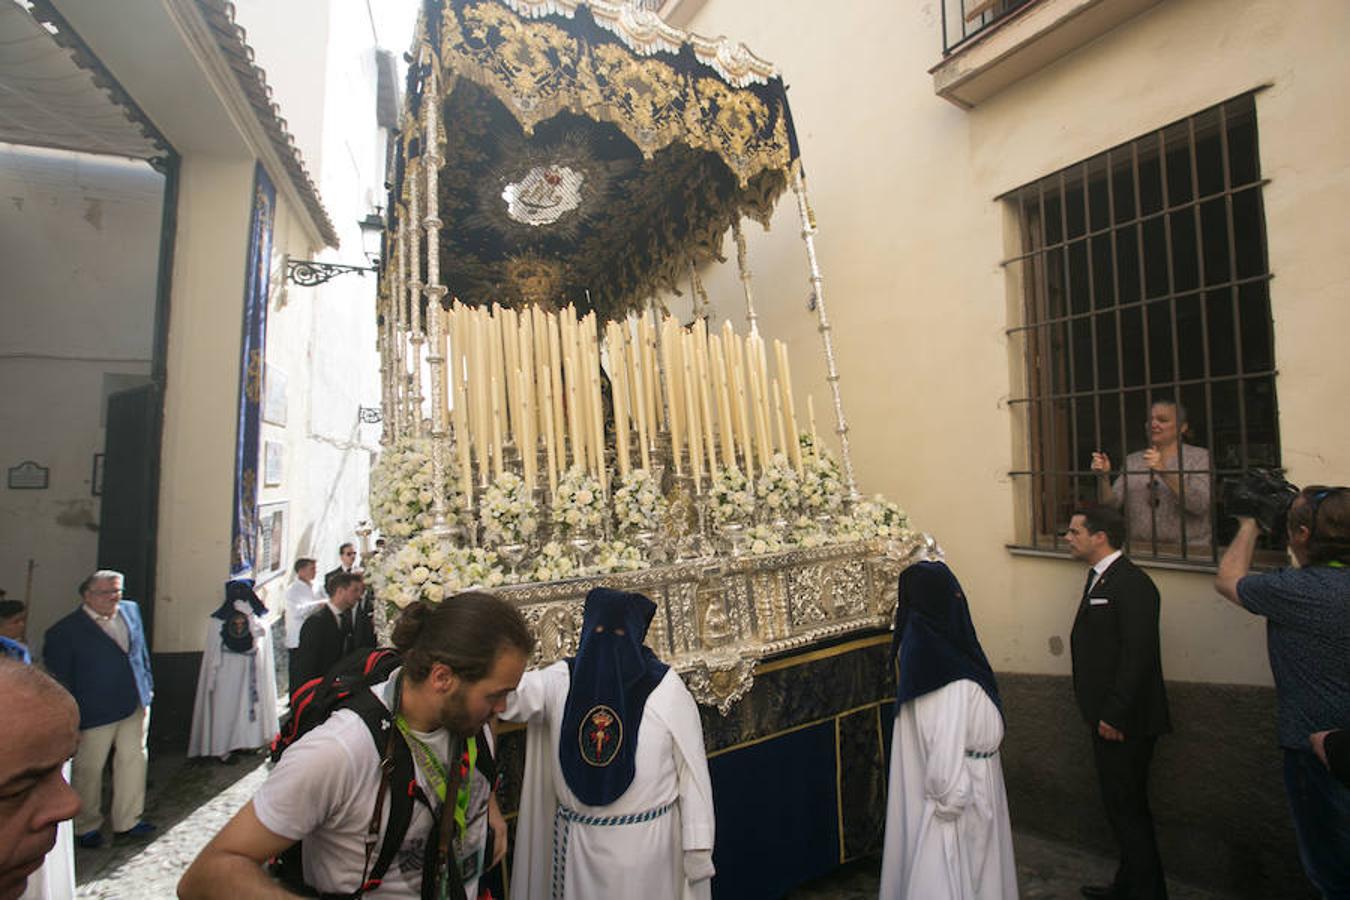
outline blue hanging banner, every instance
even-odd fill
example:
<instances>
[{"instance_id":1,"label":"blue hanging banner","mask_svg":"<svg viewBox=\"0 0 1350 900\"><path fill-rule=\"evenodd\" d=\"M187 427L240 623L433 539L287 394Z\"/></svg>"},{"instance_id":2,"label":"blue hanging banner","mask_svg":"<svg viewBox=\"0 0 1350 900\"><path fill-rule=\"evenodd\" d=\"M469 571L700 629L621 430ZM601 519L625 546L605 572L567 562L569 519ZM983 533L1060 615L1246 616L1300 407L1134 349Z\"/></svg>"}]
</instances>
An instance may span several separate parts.
<instances>
[{"instance_id":1,"label":"blue hanging banner","mask_svg":"<svg viewBox=\"0 0 1350 900\"><path fill-rule=\"evenodd\" d=\"M231 577L250 576L254 570L257 536L257 503L261 402L265 363L265 345L276 190L260 163L256 167L248 248L244 296L233 504Z\"/></svg>"}]
</instances>

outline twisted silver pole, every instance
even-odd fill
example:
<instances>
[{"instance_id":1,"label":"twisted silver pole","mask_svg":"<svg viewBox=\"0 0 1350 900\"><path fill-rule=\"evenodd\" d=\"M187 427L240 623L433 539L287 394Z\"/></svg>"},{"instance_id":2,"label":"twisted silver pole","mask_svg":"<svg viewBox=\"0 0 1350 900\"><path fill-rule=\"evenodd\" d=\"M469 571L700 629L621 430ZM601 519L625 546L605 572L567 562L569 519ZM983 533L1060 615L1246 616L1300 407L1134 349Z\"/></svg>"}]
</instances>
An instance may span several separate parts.
<instances>
[{"instance_id":1,"label":"twisted silver pole","mask_svg":"<svg viewBox=\"0 0 1350 900\"><path fill-rule=\"evenodd\" d=\"M419 201L418 164L410 159L408 167L408 178L410 194L408 239L409 251L406 263L408 276L406 285L408 294L410 329L412 392L411 403L413 414L410 432L418 436L426 436L425 417L423 411L422 347L425 343L425 325L420 315L422 294L424 285L420 277L420 230L418 215L421 208Z\"/></svg>"},{"instance_id":2,"label":"twisted silver pole","mask_svg":"<svg viewBox=\"0 0 1350 900\"><path fill-rule=\"evenodd\" d=\"M380 441L381 445L388 446L392 441L391 429L392 419L391 384L389 357L389 322L391 311L389 306L387 282L381 279L380 289L377 294L377 310L382 320L377 331L377 350L380 360L382 427Z\"/></svg>"},{"instance_id":3,"label":"twisted silver pole","mask_svg":"<svg viewBox=\"0 0 1350 900\"><path fill-rule=\"evenodd\" d=\"M752 333L757 333L757 315L754 305L751 283L752 277L748 264L748 256L746 240L742 231L740 219L738 217L733 224L733 233L737 248L737 258L739 277L742 283L746 304L746 318Z\"/></svg>"},{"instance_id":4,"label":"twisted silver pole","mask_svg":"<svg viewBox=\"0 0 1350 900\"><path fill-rule=\"evenodd\" d=\"M814 236L817 230L809 204L805 185L799 163L794 163L791 174L793 191L796 197L802 228L801 234L805 244L808 258L819 331L822 337L826 359L827 379L830 388L836 416L836 432L839 437L842 463L850 500L857 503L859 496L852 462L848 435L849 429L844 412L839 383L839 377L831 327L827 314L821 274L814 242Z\"/></svg>"},{"instance_id":5,"label":"twisted silver pole","mask_svg":"<svg viewBox=\"0 0 1350 900\"><path fill-rule=\"evenodd\" d=\"M406 389L407 385L404 338L406 325L406 309L402 270L404 261L406 216L403 206L399 203L397 211L397 226L392 244L392 257L389 268L391 273L392 327L391 340L393 361L392 366L394 398L393 436L396 441L403 436L406 410Z\"/></svg>"},{"instance_id":6,"label":"twisted silver pole","mask_svg":"<svg viewBox=\"0 0 1350 900\"><path fill-rule=\"evenodd\" d=\"M425 288L430 335L430 350L428 356L431 384L431 456L433 476L433 529L437 535L448 535L450 531L446 516L445 482L447 439L447 424L445 420L445 367L442 301L448 289L440 283L439 260L439 231L442 225L439 214L438 174L441 160L438 142L438 108L440 103L436 62L432 59L422 99L424 131L422 160L426 175L426 215L423 222L426 232L427 259ZM416 198L417 182L414 178L412 195Z\"/></svg>"}]
</instances>

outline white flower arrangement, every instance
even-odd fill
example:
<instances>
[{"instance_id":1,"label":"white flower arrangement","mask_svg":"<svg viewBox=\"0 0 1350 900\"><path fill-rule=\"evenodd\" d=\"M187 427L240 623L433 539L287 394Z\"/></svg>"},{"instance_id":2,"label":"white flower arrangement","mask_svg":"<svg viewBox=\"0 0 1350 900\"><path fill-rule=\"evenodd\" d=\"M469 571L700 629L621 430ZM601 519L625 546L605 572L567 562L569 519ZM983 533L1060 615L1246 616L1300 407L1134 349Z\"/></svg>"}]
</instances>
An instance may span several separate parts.
<instances>
[{"instance_id":1,"label":"white flower arrangement","mask_svg":"<svg viewBox=\"0 0 1350 900\"><path fill-rule=\"evenodd\" d=\"M596 548L595 559L588 568L587 574L594 575L633 571L647 567L648 563L643 558L640 549L621 540L599 542Z\"/></svg>"},{"instance_id":2,"label":"white flower arrangement","mask_svg":"<svg viewBox=\"0 0 1350 900\"><path fill-rule=\"evenodd\" d=\"M816 455L817 451L816 441L810 432L803 431L798 434L798 442L803 457Z\"/></svg>"},{"instance_id":3,"label":"white flower arrangement","mask_svg":"<svg viewBox=\"0 0 1350 900\"><path fill-rule=\"evenodd\" d=\"M770 460L769 464L756 481L755 494L760 513L768 519L774 519L786 516L794 512L800 501L800 481L796 472L784 454L778 452Z\"/></svg>"},{"instance_id":4,"label":"white flower arrangement","mask_svg":"<svg viewBox=\"0 0 1350 900\"><path fill-rule=\"evenodd\" d=\"M572 466L560 480L553 500L552 521L558 527L560 535L567 536L596 530L601 523L604 511L604 500L599 480L577 466Z\"/></svg>"},{"instance_id":5,"label":"white flower arrangement","mask_svg":"<svg viewBox=\"0 0 1350 900\"><path fill-rule=\"evenodd\" d=\"M534 565L528 576L528 581L541 582L558 581L577 577L581 574L568 547L560 542L552 541L543 546L533 561Z\"/></svg>"},{"instance_id":6,"label":"white flower arrangement","mask_svg":"<svg viewBox=\"0 0 1350 900\"><path fill-rule=\"evenodd\" d=\"M481 500L480 520L484 529L484 538L486 543L521 543L527 541L538 529L536 502L520 477L510 472L505 472L484 490Z\"/></svg>"},{"instance_id":7,"label":"white flower arrangement","mask_svg":"<svg viewBox=\"0 0 1350 900\"><path fill-rule=\"evenodd\" d=\"M434 523L432 510L434 482L430 440L418 437L410 438L404 437L383 451L371 473L370 491L371 519L380 533L391 538L406 538L431 528ZM446 500L447 513L453 513L463 502L452 466L447 464L442 487ZM451 453L447 449L447 461Z\"/></svg>"},{"instance_id":8,"label":"white flower arrangement","mask_svg":"<svg viewBox=\"0 0 1350 900\"><path fill-rule=\"evenodd\" d=\"M746 476L736 466L717 470L712 479L709 495L709 503L715 525L720 526L730 524L747 522L753 514L755 506L753 488Z\"/></svg>"},{"instance_id":9,"label":"white flower arrangement","mask_svg":"<svg viewBox=\"0 0 1350 900\"><path fill-rule=\"evenodd\" d=\"M839 540L834 534L826 531L813 519L806 515L800 515L791 524L791 541L794 546L805 548L817 547L832 543Z\"/></svg>"},{"instance_id":10,"label":"white flower arrangement","mask_svg":"<svg viewBox=\"0 0 1350 900\"><path fill-rule=\"evenodd\" d=\"M841 471L834 457L826 452L803 454L803 473L800 485L802 507L813 514L833 514L843 507L845 492ZM809 435L805 438L810 441Z\"/></svg>"},{"instance_id":11,"label":"white flower arrangement","mask_svg":"<svg viewBox=\"0 0 1350 900\"><path fill-rule=\"evenodd\" d=\"M902 537L908 530L908 518L906 513L897 505L887 500L879 494L870 500L864 501L856 506L846 529L859 539L865 539L877 537L892 539Z\"/></svg>"},{"instance_id":12,"label":"white flower arrangement","mask_svg":"<svg viewBox=\"0 0 1350 900\"><path fill-rule=\"evenodd\" d=\"M649 470L639 468L630 470L614 493L614 511L619 529L626 533L658 530L668 504L660 491L660 487Z\"/></svg>"},{"instance_id":13,"label":"white flower arrangement","mask_svg":"<svg viewBox=\"0 0 1350 900\"><path fill-rule=\"evenodd\" d=\"M784 549L784 543L778 530L768 525L757 525L747 530L745 537L745 544L746 552L752 555L758 555L780 551Z\"/></svg>"},{"instance_id":14,"label":"white flower arrangement","mask_svg":"<svg viewBox=\"0 0 1350 900\"><path fill-rule=\"evenodd\" d=\"M413 536L396 549L390 548L376 558L366 573L378 597L401 610L417 600L439 603L458 592L474 586L494 587L505 583L505 574L498 564L496 554L479 548L461 548L449 546L431 531L424 531Z\"/></svg>"}]
</instances>

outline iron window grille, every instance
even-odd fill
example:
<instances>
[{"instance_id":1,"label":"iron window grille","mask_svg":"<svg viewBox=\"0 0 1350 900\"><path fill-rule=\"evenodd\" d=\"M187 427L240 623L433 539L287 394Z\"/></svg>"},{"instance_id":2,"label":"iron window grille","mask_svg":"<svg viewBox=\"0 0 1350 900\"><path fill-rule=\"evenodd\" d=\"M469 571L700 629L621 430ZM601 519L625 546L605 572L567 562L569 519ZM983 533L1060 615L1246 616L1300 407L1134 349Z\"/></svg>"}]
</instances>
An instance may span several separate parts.
<instances>
[{"instance_id":1,"label":"iron window grille","mask_svg":"<svg viewBox=\"0 0 1350 900\"><path fill-rule=\"evenodd\" d=\"M1037 0L942 0L942 26L944 55L949 55L1014 12Z\"/></svg>"},{"instance_id":2,"label":"iron window grille","mask_svg":"<svg viewBox=\"0 0 1350 900\"><path fill-rule=\"evenodd\" d=\"M1130 527L1129 549L1137 557L1212 565L1218 546L1227 543L1235 524L1219 509L1222 480L1254 466L1279 466L1280 460L1268 263L1254 94L1249 92L1028 184L1002 197L1019 225L1020 249L1003 263L1021 320L1008 330L1014 364L1012 408L1017 440L1013 476L1017 510L1017 546L1054 552L1067 549L1061 535L1075 507L1103 498L1102 480L1091 468L1093 451L1105 451L1111 462L1110 485L1130 455L1148 447L1145 427L1153 402L1178 400L1188 413L1188 443L1208 450L1208 461L1188 471L1185 450L1161 472L1145 473L1147 492L1130 490L1144 483L1134 476L1123 481L1125 516L1148 514L1148 527ZM1158 522L1158 478L1173 474L1182 487L1209 484L1208 509L1187 508L1185 489L1172 497L1180 505L1179 535Z\"/></svg>"}]
</instances>

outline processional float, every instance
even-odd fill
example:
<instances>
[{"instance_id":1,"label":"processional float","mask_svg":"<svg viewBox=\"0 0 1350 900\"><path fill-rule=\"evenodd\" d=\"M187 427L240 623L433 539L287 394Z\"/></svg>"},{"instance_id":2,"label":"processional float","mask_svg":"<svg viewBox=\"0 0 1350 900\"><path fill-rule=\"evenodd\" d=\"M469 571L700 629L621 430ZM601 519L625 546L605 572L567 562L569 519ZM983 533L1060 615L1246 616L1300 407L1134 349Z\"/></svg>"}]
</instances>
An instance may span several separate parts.
<instances>
[{"instance_id":1,"label":"processional float","mask_svg":"<svg viewBox=\"0 0 1350 900\"><path fill-rule=\"evenodd\" d=\"M632 6L588 0L451 0L426 3L418 23L393 167L378 306L385 431L382 451L372 476L371 517L390 543L371 568L383 612L420 598L435 602L471 585L491 586L517 603L539 639L533 665L575 653L584 595L597 584L641 591L659 605L647 642L682 673L698 700L726 711L750 689L757 660L890 623L898 569L935 550L892 503L861 499L856 486L811 211L782 77L742 45L689 35ZM838 461L817 434L813 401L799 403L784 345L759 334L742 220L768 224L776 201L790 188L799 213L813 307L823 344ZM746 327L714 326L697 270L718 261L728 231L736 242ZM692 323L667 315L664 301L687 281L695 302Z\"/></svg>"}]
</instances>

